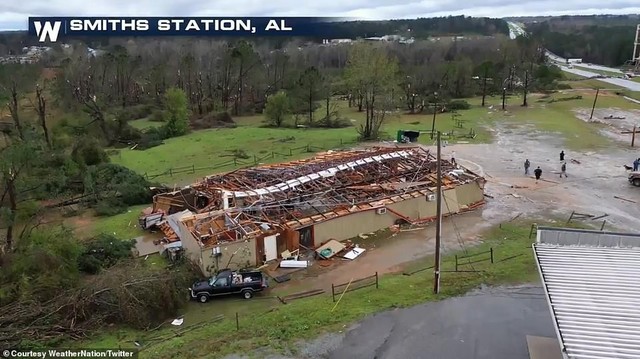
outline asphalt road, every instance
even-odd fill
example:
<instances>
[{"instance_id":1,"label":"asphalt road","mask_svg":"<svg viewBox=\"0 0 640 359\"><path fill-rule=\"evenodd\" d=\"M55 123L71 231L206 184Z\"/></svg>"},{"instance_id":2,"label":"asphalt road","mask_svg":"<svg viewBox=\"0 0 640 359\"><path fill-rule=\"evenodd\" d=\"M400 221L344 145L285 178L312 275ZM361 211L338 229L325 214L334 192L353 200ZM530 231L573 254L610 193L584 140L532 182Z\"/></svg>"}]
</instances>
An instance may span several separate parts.
<instances>
[{"instance_id":1,"label":"asphalt road","mask_svg":"<svg viewBox=\"0 0 640 359\"><path fill-rule=\"evenodd\" d=\"M622 87L632 91L640 91L640 82L636 82L624 79L618 78L598 78L597 80L604 82ZM586 77L598 76L600 74L581 69L571 68L563 66L559 66L563 71Z\"/></svg>"},{"instance_id":2,"label":"asphalt road","mask_svg":"<svg viewBox=\"0 0 640 359\"><path fill-rule=\"evenodd\" d=\"M334 359L413 359L529 359L526 339L526 335L556 338L548 306L541 287L526 287L496 288L473 293L466 296L378 314L366 319L348 331L337 348L330 353L328 358Z\"/></svg>"},{"instance_id":3,"label":"asphalt road","mask_svg":"<svg viewBox=\"0 0 640 359\"><path fill-rule=\"evenodd\" d=\"M559 65L562 71L563 71L585 77L599 76L600 74L588 70L588 68L592 68L596 70L615 72L622 72L618 69L610 68L605 66L592 64L587 65L585 64L579 64L574 66L574 68L569 68L563 65L567 60L547 51L547 56L552 60L560 63ZM628 89L632 91L640 91L640 82L636 82L620 78L600 78L597 80L604 82ZM575 67L580 67L579 69Z\"/></svg>"}]
</instances>

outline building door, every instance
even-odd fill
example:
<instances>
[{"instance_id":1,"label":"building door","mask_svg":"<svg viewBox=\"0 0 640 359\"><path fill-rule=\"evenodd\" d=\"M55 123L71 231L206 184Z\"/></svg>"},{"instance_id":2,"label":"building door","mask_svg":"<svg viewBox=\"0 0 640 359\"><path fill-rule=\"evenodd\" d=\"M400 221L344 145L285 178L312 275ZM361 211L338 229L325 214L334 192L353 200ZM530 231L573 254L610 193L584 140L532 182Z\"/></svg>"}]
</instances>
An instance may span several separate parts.
<instances>
[{"instance_id":1,"label":"building door","mask_svg":"<svg viewBox=\"0 0 640 359\"><path fill-rule=\"evenodd\" d=\"M268 236L264 238L264 246L266 261L269 261L277 259L277 240L276 235L271 235L273 236Z\"/></svg>"},{"instance_id":2,"label":"building door","mask_svg":"<svg viewBox=\"0 0 640 359\"><path fill-rule=\"evenodd\" d=\"M314 246L313 231L312 232L313 227L309 226L301 229L299 231L300 240L299 241L300 245L301 245L307 248L313 248Z\"/></svg>"}]
</instances>

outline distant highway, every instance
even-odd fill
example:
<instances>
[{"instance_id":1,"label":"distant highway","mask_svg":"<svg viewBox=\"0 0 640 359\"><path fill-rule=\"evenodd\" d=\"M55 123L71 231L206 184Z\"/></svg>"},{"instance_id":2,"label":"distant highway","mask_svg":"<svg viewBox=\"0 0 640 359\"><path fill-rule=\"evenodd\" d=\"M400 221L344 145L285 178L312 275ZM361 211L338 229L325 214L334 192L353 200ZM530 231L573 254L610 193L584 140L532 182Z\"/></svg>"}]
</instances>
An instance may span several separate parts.
<instances>
[{"instance_id":1,"label":"distant highway","mask_svg":"<svg viewBox=\"0 0 640 359\"><path fill-rule=\"evenodd\" d=\"M619 69L594 64L578 63L573 63L573 68L570 68L565 65L567 60L547 50L545 50L547 57L552 61L557 63L561 70L570 73L588 78L599 76L603 74L590 71L587 71L590 69L609 72L622 76L623 72ZM640 91L640 83L620 78L598 78L597 80L624 88L633 91ZM526 35L526 30L521 25L509 21L510 37L513 39L521 35ZM579 69L575 67L581 67Z\"/></svg>"},{"instance_id":2,"label":"distant highway","mask_svg":"<svg viewBox=\"0 0 640 359\"><path fill-rule=\"evenodd\" d=\"M608 67L599 65L589 64L572 64L575 68L568 68L565 64L567 60L552 53L547 50L546 53L549 59L558 63L558 65L562 71L589 78L602 75L602 74L585 70L591 68L595 70L620 73L622 76L622 72L618 69ZM600 81L618 86L633 91L640 91L640 83L620 78L611 77L613 78L599 78L596 80ZM575 67L581 67L579 69Z\"/></svg>"}]
</instances>

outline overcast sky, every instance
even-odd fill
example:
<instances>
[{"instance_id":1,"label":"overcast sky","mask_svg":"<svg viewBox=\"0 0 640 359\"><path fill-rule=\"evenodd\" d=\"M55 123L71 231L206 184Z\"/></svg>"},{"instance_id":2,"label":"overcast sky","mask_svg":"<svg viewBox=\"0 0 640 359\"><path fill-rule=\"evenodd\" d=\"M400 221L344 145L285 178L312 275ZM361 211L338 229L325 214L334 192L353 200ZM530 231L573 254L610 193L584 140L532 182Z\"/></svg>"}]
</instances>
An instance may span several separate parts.
<instances>
[{"instance_id":1,"label":"overcast sky","mask_svg":"<svg viewBox=\"0 0 640 359\"><path fill-rule=\"evenodd\" d=\"M372 19L409 18L455 15L501 17L518 16L580 14L640 14L640 0L465 0L313 0L137 0L0 0L0 30L26 29L28 16L330 16Z\"/></svg>"}]
</instances>

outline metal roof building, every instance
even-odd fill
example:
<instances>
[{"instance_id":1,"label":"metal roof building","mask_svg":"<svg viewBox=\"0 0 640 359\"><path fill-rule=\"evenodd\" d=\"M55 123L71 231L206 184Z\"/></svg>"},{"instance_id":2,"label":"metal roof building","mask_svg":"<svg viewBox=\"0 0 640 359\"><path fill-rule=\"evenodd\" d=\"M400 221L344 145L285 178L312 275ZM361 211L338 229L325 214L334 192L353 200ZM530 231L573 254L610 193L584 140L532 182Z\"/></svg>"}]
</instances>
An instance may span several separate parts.
<instances>
[{"instance_id":1,"label":"metal roof building","mask_svg":"<svg viewBox=\"0 0 640 359\"><path fill-rule=\"evenodd\" d=\"M569 359L640 359L640 235L573 229L539 227L536 242L533 246L535 256L564 358Z\"/></svg>"}]
</instances>

